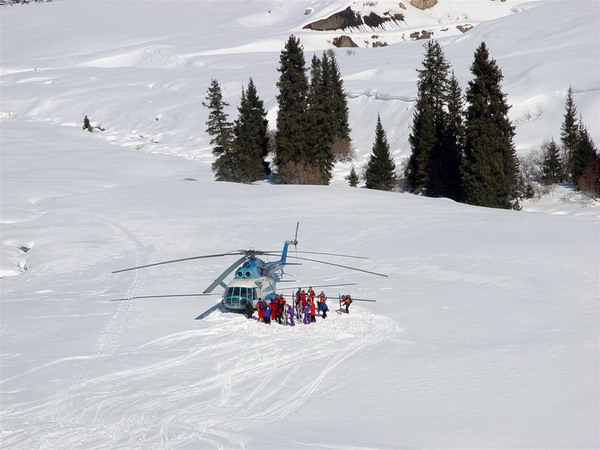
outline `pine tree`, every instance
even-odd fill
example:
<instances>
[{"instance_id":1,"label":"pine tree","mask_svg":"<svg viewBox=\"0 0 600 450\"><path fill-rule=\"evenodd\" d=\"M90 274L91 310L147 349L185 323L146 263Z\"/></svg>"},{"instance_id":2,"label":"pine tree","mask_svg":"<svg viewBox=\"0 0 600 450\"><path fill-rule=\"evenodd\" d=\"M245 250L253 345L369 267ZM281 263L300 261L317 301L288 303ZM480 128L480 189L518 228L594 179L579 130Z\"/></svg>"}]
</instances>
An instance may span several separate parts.
<instances>
[{"instance_id":1,"label":"pine tree","mask_svg":"<svg viewBox=\"0 0 600 450\"><path fill-rule=\"evenodd\" d=\"M319 184L327 184L331 178L331 172L333 167L334 159L331 146L333 142L334 130L332 107L329 96L330 88L327 84L331 82L327 75L323 73L323 68L321 60L315 54L312 59L310 73L311 77L308 98L308 113L310 124L306 132L309 143L310 152L307 156L305 163L321 172L321 179Z\"/></svg>"},{"instance_id":2,"label":"pine tree","mask_svg":"<svg viewBox=\"0 0 600 450\"><path fill-rule=\"evenodd\" d=\"M445 196L454 200L458 201L462 199L462 174L461 170L465 140L465 132L463 116L464 115L463 106L462 93L459 84L453 72L448 84L447 106L448 110L446 122L446 126L444 138L442 144L442 151L440 157L440 173L442 189L441 193Z\"/></svg>"},{"instance_id":3,"label":"pine tree","mask_svg":"<svg viewBox=\"0 0 600 450\"><path fill-rule=\"evenodd\" d=\"M349 186L353 187L357 187L359 181L359 177L356 173L354 166L352 166L349 175L344 178L349 181Z\"/></svg>"},{"instance_id":4,"label":"pine tree","mask_svg":"<svg viewBox=\"0 0 600 450\"><path fill-rule=\"evenodd\" d=\"M387 190L391 190L395 187L397 180L395 172L395 164L391 156L386 134L382 126L380 116L378 115L377 123L375 133L375 141L373 145L372 152L366 170L366 187L370 189Z\"/></svg>"},{"instance_id":5,"label":"pine tree","mask_svg":"<svg viewBox=\"0 0 600 450\"><path fill-rule=\"evenodd\" d=\"M560 158L560 150L553 138L550 142L545 143L542 147L543 156L542 169L543 179L546 184L553 184L561 182L563 178L563 167Z\"/></svg>"},{"instance_id":6,"label":"pine tree","mask_svg":"<svg viewBox=\"0 0 600 450\"><path fill-rule=\"evenodd\" d=\"M232 156L233 129L232 125L228 120L228 115L224 112L224 108L229 105L223 99L221 88L217 80L212 79L205 98L208 101L201 103L210 110L206 131L211 137L210 144L213 145L213 154L216 158L212 165L213 172L217 181L235 181L234 164Z\"/></svg>"},{"instance_id":7,"label":"pine tree","mask_svg":"<svg viewBox=\"0 0 600 450\"><path fill-rule=\"evenodd\" d=\"M443 154L446 150L445 139L447 131L447 114L446 109L449 88L448 73L450 66L445 58L440 44L435 39L424 44L425 50L425 56L422 64L424 69L418 69L417 99L412 129L409 139L412 151L405 172L407 179L412 186L414 191L423 191L430 196L448 196L443 174L446 169L444 165L448 158Z\"/></svg>"},{"instance_id":8,"label":"pine tree","mask_svg":"<svg viewBox=\"0 0 600 450\"><path fill-rule=\"evenodd\" d=\"M409 136L409 141L412 151L405 170L406 181L412 186L414 192L422 192L429 183L429 173L428 168L431 155L438 144L437 134L434 123L432 107L426 97L418 98L418 100L413 120L413 127L412 132Z\"/></svg>"},{"instance_id":9,"label":"pine tree","mask_svg":"<svg viewBox=\"0 0 600 450\"><path fill-rule=\"evenodd\" d=\"M517 207L516 201L518 176L518 163L514 147L514 128L508 117L509 106L500 85L503 76L495 60L491 60L486 44L482 43L476 50L471 68L474 78L469 84L466 94L467 99L465 157L463 168L465 202L475 205L508 209Z\"/></svg>"},{"instance_id":10,"label":"pine tree","mask_svg":"<svg viewBox=\"0 0 600 450\"><path fill-rule=\"evenodd\" d=\"M250 182L263 179L270 174L269 164L265 160L268 154L268 123L263 101L258 98L256 87L251 77L247 89L242 91L238 113L238 117L234 125L233 157L235 178L241 182Z\"/></svg>"},{"instance_id":11,"label":"pine tree","mask_svg":"<svg viewBox=\"0 0 600 450\"><path fill-rule=\"evenodd\" d=\"M279 108L277 118L276 153L274 161L278 168L279 175L284 182L289 183L298 182L302 183L305 179L303 172L307 170L307 163L309 158L310 144L307 132L310 124L307 109L308 81L306 75L304 54L299 39L292 35L286 43L280 55L280 65L278 69L280 76L277 85L279 92L277 99Z\"/></svg>"},{"instance_id":12,"label":"pine tree","mask_svg":"<svg viewBox=\"0 0 600 450\"><path fill-rule=\"evenodd\" d=\"M583 121L580 117L578 131L578 137L575 148L574 148L571 161L572 177L578 188L580 188L580 179L587 167L593 163L597 155L597 151L587 129L583 123Z\"/></svg>"},{"instance_id":13,"label":"pine tree","mask_svg":"<svg viewBox=\"0 0 600 450\"><path fill-rule=\"evenodd\" d=\"M596 155L592 163L588 165L581 176L578 181L578 189L586 192L597 198L600 198L600 156L597 152Z\"/></svg>"},{"instance_id":14,"label":"pine tree","mask_svg":"<svg viewBox=\"0 0 600 450\"><path fill-rule=\"evenodd\" d=\"M567 93L567 97L565 105L566 110L561 128L561 140L565 157L565 166L573 181L577 181L572 175L573 167L572 162L573 156L577 146L579 138L579 125L577 121L577 111L572 94L572 87L570 86Z\"/></svg>"},{"instance_id":15,"label":"pine tree","mask_svg":"<svg viewBox=\"0 0 600 450\"><path fill-rule=\"evenodd\" d=\"M329 97L332 104L332 109L334 117L334 141L333 141L335 157L339 160L344 160L349 158L351 153L351 142L349 120L349 110L347 102L347 97L344 89L343 82L338 64L334 52L330 50L323 54L322 60L323 70L323 78L329 92Z\"/></svg>"}]
</instances>

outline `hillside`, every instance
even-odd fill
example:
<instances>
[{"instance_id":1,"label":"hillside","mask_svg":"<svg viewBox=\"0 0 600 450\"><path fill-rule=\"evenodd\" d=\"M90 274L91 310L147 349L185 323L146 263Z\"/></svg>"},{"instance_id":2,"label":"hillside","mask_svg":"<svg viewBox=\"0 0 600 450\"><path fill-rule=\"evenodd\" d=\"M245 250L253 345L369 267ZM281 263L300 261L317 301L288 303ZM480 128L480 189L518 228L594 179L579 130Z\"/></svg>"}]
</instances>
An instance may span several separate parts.
<instances>
[{"instance_id":1,"label":"hillside","mask_svg":"<svg viewBox=\"0 0 600 450\"><path fill-rule=\"evenodd\" d=\"M349 188L343 178L350 166L339 164L332 186L214 183L202 101L211 77L222 82L233 112L243 84L252 76L274 119L278 52L291 32L300 36L308 54L328 48L329 34L301 28L310 22L357 4L381 14L392 5L384 2L309 1L204 1L68 0L0 8L1 126L0 432L3 448L515 448L599 448L599 218L599 204L556 187L553 194L519 212L480 208L402 193ZM441 0L433 10L419 11L406 5L406 25L378 30L391 45L336 50L350 101L352 135L359 166L370 152L376 115L380 112L398 163L408 155L407 136L423 42L400 40L403 33L467 22L476 26L466 33L440 35L440 40L464 87L473 50L484 38L504 72L521 154L538 146L545 137L558 136L567 86L572 84L577 105L596 142L600 142L598 124L598 3L594 1L482 2ZM325 286L332 310L340 293L378 301L352 304L350 315L335 314L304 327L268 326L238 315L217 312L202 321L193 319L220 299L180 295L201 293L234 259L193 261L112 275L111 271L126 267L242 248L279 249L300 221L298 249L367 256L358 263L331 256L330 261L390 275L386 278L309 263L285 269L296 286ZM88 134L80 128L85 114L107 131ZM357 39L363 31L343 30Z\"/></svg>"},{"instance_id":2,"label":"hillside","mask_svg":"<svg viewBox=\"0 0 600 450\"><path fill-rule=\"evenodd\" d=\"M209 163L213 161L207 136L204 132L208 111L201 104L212 77L222 84L230 115L235 118L242 86L252 77L269 113L271 128L275 128L278 57L288 36L294 32L304 44L306 59L331 47L332 37L347 33L358 42L373 31L317 32L301 28L306 24L352 5L372 4L381 16L397 2L291 1L260 0L249 5L231 0L219 8L215 2L149 2L140 10L137 2L81 0L3 7L1 41L11 44L2 48L2 115L79 127L86 113L95 124L105 127L104 139L154 152L173 154ZM503 86L512 107L511 118L517 126L516 144L520 155L539 148L544 140L559 136L567 89L571 84L577 106L595 142L600 142L599 92L600 54L598 27L599 4L592 0L569 2L549 0L524 3L517 1L456 2L445 0L427 12L405 5L406 25L378 31L379 39L391 43L387 47L342 49L336 50L348 97L357 167L365 164L373 143L376 115L380 114L398 165L409 155L408 136L416 90L416 71L423 58L422 41L401 41L403 35L437 24L454 30L438 37L463 89L471 78L469 71L475 48L485 40L506 77ZM455 28L455 24L468 22L477 26L463 35ZM337 166L335 180L342 182L350 164ZM66 30L59 36L49 22ZM24 22L30 32L23 34Z\"/></svg>"}]
</instances>

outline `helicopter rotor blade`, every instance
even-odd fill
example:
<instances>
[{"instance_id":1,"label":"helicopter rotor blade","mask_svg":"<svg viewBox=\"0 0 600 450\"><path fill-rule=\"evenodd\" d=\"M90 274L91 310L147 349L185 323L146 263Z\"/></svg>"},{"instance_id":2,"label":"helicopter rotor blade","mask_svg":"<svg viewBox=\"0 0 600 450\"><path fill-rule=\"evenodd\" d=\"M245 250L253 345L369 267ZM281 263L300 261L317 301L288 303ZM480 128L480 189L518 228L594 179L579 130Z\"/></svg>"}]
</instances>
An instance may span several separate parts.
<instances>
[{"instance_id":1,"label":"helicopter rotor blade","mask_svg":"<svg viewBox=\"0 0 600 450\"><path fill-rule=\"evenodd\" d=\"M231 272L237 268L237 266L247 259L247 257L245 254L235 262L213 281L213 283L202 292L205 294L212 292Z\"/></svg>"},{"instance_id":2,"label":"helicopter rotor blade","mask_svg":"<svg viewBox=\"0 0 600 450\"><path fill-rule=\"evenodd\" d=\"M369 259L368 257L352 255L341 254L331 253L318 252L308 251L295 251L295 253L304 254L313 254L331 256L346 257L350 258L365 259ZM271 254L276 253L281 254L281 251L274 251L272 252L265 252L265 254L269 254L273 256L277 256Z\"/></svg>"},{"instance_id":3,"label":"helicopter rotor blade","mask_svg":"<svg viewBox=\"0 0 600 450\"><path fill-rule=\"evenodd\" d=\"M298 241L297 239L299 226L299 222L298 220L296 227L294 242L294 246L297 248Z\"/></svg>"},{"instance_id":4,"label":"helicopter rotor blade","mask_svg":"<svg viewBox=\"0 0 600 450\"><path fill-rule=\"evenodd\" d=\"M357 285L357 283L344 283L342 284L335 284L313 285L304 285L306 286L310 286L314 288L336 287L353 286ZM279 289L278 287L278 291L285 290L294 290L294 291L303 287L303 286L286 286Z\"/></svg>"},{"instance_id":5,"label":"helicopter rotor blade","mask_svg":"<svg viewBox=\"0 0 600 450\"><path fill-rule=\"evenodd\" d=\"M315 262L322 264L330 265L338 267L346 268L346 269L358 271L371 274L374 275L384 277L388 277L388 275L383 274L370 271L353 267L344 265L337 264L329 262L307 258L301 257L296 257L297 259Z\"/></svg>"},{"instance_id":6,"label":"helicopter rotor blade","mask_svg":"<svg viewBox=\"0 0 600 450\"><path fill-rule=\"evenodd\" d=\"M185 258L154 263L145 265L122 269L111 272L112 274L128 271L160 265L192 260L199 259L207 258L220 257L232 255L242 254L243 251L235 251L233 252L223 253L221 254L205 255Z\"/></svg>"},{"instance_id":7,"label":"helicopter rotor blade","mask_svg":"<svg viewBox=\"0 0 600 450\"><path fill-rule=\"evenodd\" d=\"M112 299L111 301L127 301L137 299L141 299L164 298L187 297L207 296L212 295L217 295L215 294L205 294L194 293L190 294L176 294L154 295L148 295L128 297L116 299Z\"/></svg>"}]
</instances>

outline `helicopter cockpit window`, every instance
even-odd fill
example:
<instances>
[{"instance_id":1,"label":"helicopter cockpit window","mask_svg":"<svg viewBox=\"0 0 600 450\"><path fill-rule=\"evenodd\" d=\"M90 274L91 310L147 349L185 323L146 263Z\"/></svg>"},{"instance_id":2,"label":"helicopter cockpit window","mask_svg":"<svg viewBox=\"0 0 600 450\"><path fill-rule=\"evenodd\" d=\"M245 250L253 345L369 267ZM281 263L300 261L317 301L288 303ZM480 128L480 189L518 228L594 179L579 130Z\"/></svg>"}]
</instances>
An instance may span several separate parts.
<instances>
[{"instance_id":1,"label":"helicopter cockpit window","mask_svg":"<svg viewBox=\"0 0 600 450\"><path fill-rule=\"evenodd\" d=\"M236 303L240 302L242 303L248 300L253 301L257 299L257 294L255 288L241 287L229 287L226 292L225 297L229 299L232 302Z\"/></svg>"}]
</instances>

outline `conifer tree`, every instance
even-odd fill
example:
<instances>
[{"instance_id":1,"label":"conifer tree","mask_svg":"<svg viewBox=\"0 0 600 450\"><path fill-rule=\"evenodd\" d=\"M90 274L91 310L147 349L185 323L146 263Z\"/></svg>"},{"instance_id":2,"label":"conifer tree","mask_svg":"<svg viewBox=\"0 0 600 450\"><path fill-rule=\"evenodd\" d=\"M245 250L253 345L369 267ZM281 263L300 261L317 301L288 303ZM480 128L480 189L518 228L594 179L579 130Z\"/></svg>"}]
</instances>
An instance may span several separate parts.
<instances>
[{"instance_id":1,"label":"conifer tree","mask_svg":"<svg viewBox=\"0 0 600 450\"><path fill-rule=\"evenodd\" d=\"M352 166L350 172L348 176L346 176L346 180L348 180L349 184L349 186L353 187L357 187L359 181L359 177L356 173L354 166Z\"/></svg>"},{"instance_id":2,"label":"conifer tree","mask_svg":"<svg viewBox=\"0 0 600 450\"><path fill-rule=\"evenodd\" d=\"M409 141L412 151L405 170L406 181L412 186L414 192L422 192L428 184L429 176L428 166L430 158L436 146L439 142L434 123L432 107L426 97L423 97L418 99L413 120L412 132L409 136Z\"/></svg>"},{"instance_id":3,"label":"conifer tree","mask_svg":"<svg viewBox=\"0 0 600 450\"><path fill-rule=\"evenodd\" d=\"M440 193L447 197L457 201L462 200L462 174L461 170L465 139L465 133L463 116L464 114L461 88L453 72L448 84L447 107L448 110L447 115L445 133L442 144L442 151L440 157L440 176L442 189Z\"/></svg>"},{"instance_id":4,"label":"conifer tree","mask_svg":"<svg viewBox=\"0 0 600 450\"><path fill-rule=\"evenodd\" d=\"M251 77L246 90L242 89L240 104L238 108L238 118L235 122L234 127L233 158L235 178L241 182L250 182L263 179L270 174L269 164L265 159L268 153L268 123L263 101L258 98L256 87Z\"/></svg>"},{"instance_id":5,"label":"conifer tree","mask_svg":"<svg viewBox=\"0 0 600 450\"><path fill-rule=\"evenodd\" d=\"M366 187L370 189L387 190L391 190L395 187L397 180L395 172L395 164L391 156L386 134L382 126L380 116L378 115L377 123L375 133L375 141L373 145L372 152L366 170Z\"/></svg>"},{"instance_id":6,"label":"conifer tree","mask_svg":"<svg viewBox=\"0 0 600 450\"><path fill-rule=\"evenodd\" d=\"M328 67L322 65L321 60L314 55L311 62L310 77L310 84L308 96L308 113L310 124L306 132L309 143L309 153L306 159L306 163L319 171L321 175L320 180L314 180L320 184L327 184L331 178L331 171L333 167L334 159L331 146L332 147L334 132L334 120L330 98L330 79L327 73L323 73L324 68L327 72Z\"/></svg>"},{"instance_id":7,"label":"conifer tree","mask_svg":"<svg viewBox=\"0 0 600 450\"><path fill-rule=\"evenodd\" d=\"M299 39L291 34L280 55L280 65L278 69L280 75L277 85L279 92L277 99L279 108L277 118L276 149L274 161L278 168L279 175L285 183L303 182L303 173L306 169L310 145L307 131L310 124L307 108L308 82L305 71L305 64L304 53Z\"/></svg>"},{"instance_id":8,"label":"conifer tree","mask_svg":"<svg viewBox=\"0 0 600 450\"><path fill-rule=\"evenodd\" d=\"M351 152L351 144L349 120L349 110L347 100L339 67L334 52L331 50L324 53L322 58L323 70L322 70L325 83L329 92L329 97L332 104L332 110L334 118L334 142L335 152L338 159L342 160L349 157Z\"/></svg>"},{"instance_id":9,"label":"conifer tree","mask_svg":"<svg viewBox=\"0 0 600 450\"><path fill-rule=\"evenodd\" d=\"M578 188L580 188L580 179L587 167L593 163L597 155L597 151L588 131L580 116L578 131L578 136L575 148L574 148L571 160L572 177Z\"/></svg>"},{"instance_id":10,"label":"conifer tree","mask_svg":"<svg viewBox=\"0 0 600 450\"><path fill-rule=\"evenodd\" d=\"M577 111L572 94L572 87L570 86L567 93L567 97L565 105L565 113L563 122L561 126L561 141L565 157L565 166L568 173L572 175L573 168L572 163L573 156L577 146L579 138L579 125L577 119ZM577 181L572 176L573 181Z\"/></svg>"},{"instance_id":11,"label":"conifer tree","mask_svg":"<svg viewBox=\"0 0 600 450\"><path fill-rule=\"evenodd\" d=\"M224 112L224 108L229 105L223 99L221 87L216 79L212 79L205 98L206 102L201 103L210 110L206 131L211 137L210 144L213 145L213 154L216 158L212 165L213 172L217 181L235 181L234 162L232 155L233 131L233 126L228 120L228 115Z\"/></svg>"},{"instance_id":12,"label":"conifer tree","mask_svg":"<svg viewBox=\"0 0 600 450\"><path fill-rule=\"evenodd\" d=\"M423 62L423 69L418 69L417 100L411 133L409 137L412 153L405 171L407 179L415 191L423 191L430 196L448 196L443 174L446 169L443 165L448 158L443 154L446 150L445 140L447 129L447 114L446 107L449 88L448 73L450 65L445 58L440 44L434 39L424 44L425 50L425 56Z\"/></svg>"},{"instance_id":13,"label":"conifer tree","mask_svg":"<svg viewBox=\"0 0 600 450\"><path fill-rule=\"evenodd\" d=\"M486 44L482 43L475 52L471 68L474 78L469 84L466 94L467 99L465 157L463 168L465 202L475 205L508 209L517 207L516 196L518 177L518 163L514 147L514 128L508 117L509 106L500 85L503 76L495 60L490 59Z\"/></svg>"},{"instance_id":14,"label":"conifer tree","mask_svg":"<svg viewBox=\"0 0 600 450\"><path fill-rule=\"evenodd\" d=\"M553 138L550 142L545 143L542 147L543 156L542 167L542 171L543 179L546 184L553 184L561 182L563 178L563 169L560 157L560 150Z\"/></svg>"}]
</instances>

